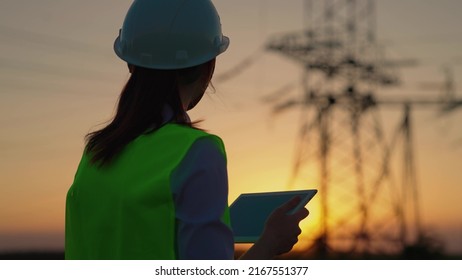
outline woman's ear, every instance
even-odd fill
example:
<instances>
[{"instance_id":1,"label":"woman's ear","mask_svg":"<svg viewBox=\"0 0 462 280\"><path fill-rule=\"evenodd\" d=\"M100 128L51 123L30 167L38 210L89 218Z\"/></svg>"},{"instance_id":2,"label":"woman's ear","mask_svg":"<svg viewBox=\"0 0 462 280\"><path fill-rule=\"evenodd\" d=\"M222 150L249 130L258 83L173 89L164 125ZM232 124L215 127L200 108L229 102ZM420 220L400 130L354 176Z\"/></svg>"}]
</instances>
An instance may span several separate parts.
<instances>
[{"instance_id":1,"label":"woman's ear","mask_svg":"<svg viewBox=\"0 0 462 280\"><path fill-rule=\"evenodd\" d=\"M131 73L132 74L135 68L135 66L131 64L127 63L128 69L129 69L129 73Z\"/></svg>"},{"instance_id":2,"label":"woman's ear","mask_svg":"<svg viewBox=\"0 0 462 280\"><path fill-rule=\"evenodd\" d=\"M211 82L211 80L213 76L215 68L215 63L216 59L214 58L202 66L202 73L201 78L205 86L205 88L207 88Z\"/></svg>"},{"instance_id":3,"label":"woman's ear","mask_svg":"<svg viewBox=\"0 0 462 280\"><path fill-rule=\"evenodd\" d=\"M212 78L214 73L216 61L216 58L215 58L210 61L209 62L208 66L209 70L209 82Z\"/></svg>"}]
</instances>

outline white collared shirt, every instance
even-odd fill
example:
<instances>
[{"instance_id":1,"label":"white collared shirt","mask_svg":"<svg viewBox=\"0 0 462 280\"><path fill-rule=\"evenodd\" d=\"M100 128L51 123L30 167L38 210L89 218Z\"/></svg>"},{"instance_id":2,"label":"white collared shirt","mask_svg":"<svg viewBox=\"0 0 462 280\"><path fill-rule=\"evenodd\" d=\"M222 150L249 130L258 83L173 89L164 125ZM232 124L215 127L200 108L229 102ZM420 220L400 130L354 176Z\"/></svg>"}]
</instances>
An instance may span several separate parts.
<instances>
[{"instance_id":1,"label":"white collared shirt","mask_svg":"<svg viewBox=\"0 0 462 280\"><path fill-rule=\"evenodd\" d=\"M196 140L182 161L172 174L171 187L175 208L176 225L177 255L179 259L234 259L234 242L232 230L220 220L228 203L228 182L226 160L214 142L206 138ZM167 107L163 113L164 120L172 120L173 113L171 109Z\"/></svg>"},{"instance_id":2,"label":"white collared shirt","mask_svg":"<svg viewBox=\"0 0 462 280\"><path fill-rule=\"evenodd\" d=\"M171 183L177 223L177 251L179 259L234 259L234 243L232 231L220 220L228 202L228 180L225 159L215 144L210 139L204 138L196 141L191 147L187 154L178 167L172 174Z\"/></svg>"}]
</instances>

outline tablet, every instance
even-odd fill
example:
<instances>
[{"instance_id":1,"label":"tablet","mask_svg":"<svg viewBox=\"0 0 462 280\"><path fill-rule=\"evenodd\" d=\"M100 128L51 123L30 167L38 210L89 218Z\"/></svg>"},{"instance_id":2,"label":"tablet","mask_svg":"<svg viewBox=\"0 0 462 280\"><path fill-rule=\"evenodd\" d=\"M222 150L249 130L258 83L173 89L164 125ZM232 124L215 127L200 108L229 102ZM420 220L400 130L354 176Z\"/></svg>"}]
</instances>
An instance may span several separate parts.
<instances>
[{"instance_id":1,"label":"tablet","mask_svg":"<svg viewBox=\"0 0 462 280\"><path fill-rule=\"evenodd\" d=\"M287 213L289 215L294 213L306 205L314 196L318 191L314 189L308 190L286 191L258 193L250 193L242 194L230 205L230 215L231 225L236 243L252 243L256 241L263 231L267 219L274 210L291 199L296 196L300 196L303 198L296 207Z\"/></svg>"}]
</instances>

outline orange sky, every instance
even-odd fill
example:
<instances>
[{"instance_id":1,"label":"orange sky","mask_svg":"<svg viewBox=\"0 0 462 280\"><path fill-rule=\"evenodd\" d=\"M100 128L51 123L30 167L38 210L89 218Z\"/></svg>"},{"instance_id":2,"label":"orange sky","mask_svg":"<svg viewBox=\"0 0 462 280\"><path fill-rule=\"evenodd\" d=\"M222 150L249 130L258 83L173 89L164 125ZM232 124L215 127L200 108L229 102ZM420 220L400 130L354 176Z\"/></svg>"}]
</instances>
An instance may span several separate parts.
<instances>
[{"instance_id":1,"label":"orange sky","mask_svg":"<svg viewBox=\"0 0 462 280\"><path fill-rule=\"evenodd\" d=\"M0 156L0 250L33 247L37 248L62 247L65 193L70 185L83 148L83 135L111 116L118 95L127 77L127 68L112 52L112 44L130 1L123 0L79 1L75 3L49 0L39 2L4 0L0 6L0 33L4 39L0 47ZM299 111L294 111L270 119L270 107L261 102L261 98L286 83L300 81L299 66L278 55L263 52L255 64L230 81L223 83L215 82L216 92L205 98L191 114L193 119L205 119L203 127L224 139L228 154L231 203L241 192L279 190L287 187L292 165L299 122ZM378 36L392 58L416 58L419 62L418 66L400 71L404 86L392 91L379 90L377 95L416 96L438 95L438 90L424 91L418 85L422 82L443 82L441 66L450 62L457 82L461 76L460 68L462 43L461 19L458 13L462 8L462 3L456 0L432 1L378 1ZM460 208L462 193L462 176L460 171L462 152L460 127L462 112L457 112L446 118L436 118L436 110L421 110L414 113L418 180L420 185L421 211L424 225L433 230L444 239L451 251L462 251L462 218ZM221 15L224 33L231 38L230 50L218 58L216 76L224 72L246 57L257 53L271 34L302 29L301 1L239 0L230 1L216 0L215 4ZM395 128L402 110L380 110L386 133ZM304 171L309 176L298 179L295 188L318 187L313 164ZM315 231L320 219L319 196L309 206L312 222L305 231ZM399 171L399 155L392 165ZM342 191L354 190L352 185L344 185ZM302 91L299 87L291 94L295 96Z\"/></svg>"}]
</instances>

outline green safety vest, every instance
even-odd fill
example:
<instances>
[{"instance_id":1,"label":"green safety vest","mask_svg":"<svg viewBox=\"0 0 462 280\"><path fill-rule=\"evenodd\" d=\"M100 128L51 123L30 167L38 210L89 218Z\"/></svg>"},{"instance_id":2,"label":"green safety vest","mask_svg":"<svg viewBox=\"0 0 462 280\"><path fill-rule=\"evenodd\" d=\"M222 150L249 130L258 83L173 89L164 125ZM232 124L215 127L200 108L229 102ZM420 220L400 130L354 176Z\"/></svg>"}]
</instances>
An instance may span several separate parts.
<instances>
[{"instance_id":1,"label":"green safety vest","mask_svg":"<svg viewBox=\"0 0 462 280\"><path fill-rule=\"evenodd\" d=\"M66 204L65 259L176 259L175 212L170 180L172 173L185 156L193 143L200 138L206 137L213 140L226 158L224 146L220 138L202 131L176 124L167 124L154 132L142 135L131 141L110 165L101 167L90 163L90 156L84 153L75 176L74 181L67 194ZM229 227L229 210L226 206L222 219Z\"/></svg>"}]
</instances>

